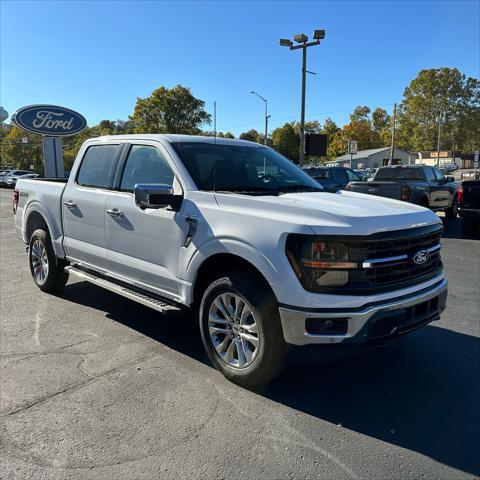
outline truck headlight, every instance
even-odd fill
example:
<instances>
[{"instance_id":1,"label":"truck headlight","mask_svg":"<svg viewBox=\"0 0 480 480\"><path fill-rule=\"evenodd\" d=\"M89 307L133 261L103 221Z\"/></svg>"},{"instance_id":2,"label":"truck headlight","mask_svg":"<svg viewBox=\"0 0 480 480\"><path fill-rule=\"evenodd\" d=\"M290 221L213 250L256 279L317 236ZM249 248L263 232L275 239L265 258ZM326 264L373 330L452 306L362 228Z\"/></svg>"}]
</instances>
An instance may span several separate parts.
<instances>
[{"instance_id":1,"label":"truck headlight","mask_svg":"<svg viewBox=\"0 0 480 480\"><path fill-rule=\"evenodd\" d=\"M319 236L315 236L291 234L287 239L286 248L286 253L292 267L304 288L311 291L321 290L330 287L337 287L345 285L349 280L349 271L358 267L358 263L349 261L348 256L348 247L340 242L323 239Z\"/></svg>"}]
</instances>

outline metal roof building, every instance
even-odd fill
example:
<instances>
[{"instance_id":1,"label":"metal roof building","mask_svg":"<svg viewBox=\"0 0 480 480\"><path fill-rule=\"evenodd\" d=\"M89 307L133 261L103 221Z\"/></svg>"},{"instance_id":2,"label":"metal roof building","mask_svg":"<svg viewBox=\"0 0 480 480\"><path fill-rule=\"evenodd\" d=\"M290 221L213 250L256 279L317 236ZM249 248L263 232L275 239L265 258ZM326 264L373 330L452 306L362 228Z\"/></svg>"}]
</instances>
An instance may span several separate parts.
<instances>
[{"instance_id":1,"label":"metal roof building","mask_svg":"<svg viewBox=\"0 0 480 480\"><path fill-rule=\"evenodd\" d=\"M375 168L388 164L390 153L390 147L382 147L384 148L371 149L358 151L352 158L352 168L356 169ZM394 152L394 164L414 164L416 156L404 150L395 147ZM350 167L350 154L346 154L337 158L332 162L327 163L328 166L335 166Z\"/></svg>"}]
</instances>

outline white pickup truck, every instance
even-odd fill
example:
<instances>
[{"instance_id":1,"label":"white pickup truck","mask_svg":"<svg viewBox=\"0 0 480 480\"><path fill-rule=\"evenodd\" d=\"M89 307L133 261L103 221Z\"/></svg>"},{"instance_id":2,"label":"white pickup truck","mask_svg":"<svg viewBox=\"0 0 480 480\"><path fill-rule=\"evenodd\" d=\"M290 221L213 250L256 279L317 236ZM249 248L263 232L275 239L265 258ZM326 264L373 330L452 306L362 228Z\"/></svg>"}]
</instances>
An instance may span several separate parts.
<instances>
[{"instance_id":1,"label":"white pickup truck","mask_svg":"<svg viewBox=\"0 0 480 480\"><path fill-rule=\"evenodd\" d=\"M213 364L230 380L247 387L265 383L280 372L286 360L287 345L364 343L387 340L438 319L446 304L447 286L440 257L442 222L427 208L390 199L344 191L328 193L297 166L268 147L244 141L189 136L153 134L103 137L87 140L80 149L69 179L19 179L13 198L17 233L28 246L30 268L34 281L42 291L54 291L65 286L70 274L160 311L191 309L198 317L204 346Z\"/></svg>"}]
</instances>

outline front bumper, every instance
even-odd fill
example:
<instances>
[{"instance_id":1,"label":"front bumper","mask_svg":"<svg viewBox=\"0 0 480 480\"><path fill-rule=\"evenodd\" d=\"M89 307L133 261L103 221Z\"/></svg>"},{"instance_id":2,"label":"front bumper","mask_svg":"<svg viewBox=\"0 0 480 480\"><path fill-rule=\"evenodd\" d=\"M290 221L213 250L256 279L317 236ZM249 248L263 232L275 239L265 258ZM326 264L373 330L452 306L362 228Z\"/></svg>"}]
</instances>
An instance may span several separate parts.
<instances>
[{"instance_id":1,"label":"front bumper","mask_svg":"<svg viewBox=\"0 0 480 480\"><path fill-rule=\"evenodd\" d=\"M412 295L396 298L389 301L367 305L359 309L334 309L302 310L287 306L279 307L284 338L287 343L295 345L349 343L361 343L382 340L406 333L438 319L446 304L448 282L444 279L436 284ZM330 332L323 328L319 329L324 333L312 333L320 327L325 327L326 321L333 326Z\"/></svg>"}]
</instances>

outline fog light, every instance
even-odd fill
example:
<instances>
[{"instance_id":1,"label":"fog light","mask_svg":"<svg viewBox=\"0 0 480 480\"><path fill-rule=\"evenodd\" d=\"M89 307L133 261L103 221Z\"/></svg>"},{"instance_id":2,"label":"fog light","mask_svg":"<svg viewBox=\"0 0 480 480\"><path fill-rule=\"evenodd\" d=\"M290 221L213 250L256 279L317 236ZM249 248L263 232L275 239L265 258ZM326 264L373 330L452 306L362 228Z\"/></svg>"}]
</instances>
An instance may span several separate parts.
<instances>
[{"instance_id":1,"label":"fog light","mask_svg":"<svg viewBox=\"0 0 480 480\"><path fill-rule=\"evenodd\" d=\"M310 318L306 319L305 327L307 334L318 335L346 335L348 328L348 318L340 317L333 318Z\"/></svg>"}]
</instances>

